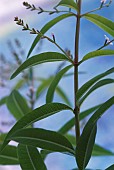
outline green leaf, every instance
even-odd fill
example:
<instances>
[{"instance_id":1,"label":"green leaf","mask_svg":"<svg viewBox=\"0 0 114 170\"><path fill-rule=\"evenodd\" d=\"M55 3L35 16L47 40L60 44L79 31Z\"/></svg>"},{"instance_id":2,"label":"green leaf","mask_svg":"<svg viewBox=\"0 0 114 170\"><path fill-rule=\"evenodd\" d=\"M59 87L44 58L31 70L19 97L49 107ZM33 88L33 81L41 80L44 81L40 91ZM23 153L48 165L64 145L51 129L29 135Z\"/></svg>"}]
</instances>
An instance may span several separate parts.
<instances>
[{"instance_id":1,"label":"green leaf","mask_svg":"<svg viewBox=\"0 0 114 170\"><path fill-rule=\"evenodd\" d=\"M64 6L77 10L78 9L77 4L73 1L75 0L61 0L57 6L56 7L60 6Z\"/></svg>"},{"instance_id":2,"label":"green leaf","mask_svg":"<svg viewBox=\"0 0 114 170\"><path fill-rule=\"evenodd\" d=\"M79 101L80 102L78 102L80 106L88 96L94 91L100 87L101 87L108 84L114 83L114 79L104 79L102 80L101 80L98 82L91 88L90 89Z\"/></svg>"},{"instance_id":3,"label":"green leaf","mask_svg":"<svg viewBox=\"0 0 114 170\"><path fill-rule=\"evenodd\" d=\"M18 121L9 132L6 137L5 139L2 147L1 150L4 149L5 146L9 143L8 138L14 133L18 130L26 127L34 123L35 122L36 122L52 115L54 115L54 114L64 110L71 110L73 112L72 108L71 108L68 106L64 104L58 103L48 103L50 104L46 104L42 106L41 106L38 108L34 110L27 114Z\"/></svg>"},{"instance_id":4,"label":"green leaf","mask_svg":"<svg viewBox=\"0 0 114 170\"><path fill-rule=\"evenodd\" d=\"M86 136L85 132L84 130L80 138L79 139L78 143L76 147L76 158L78 167L80 170L84 170L88 163L90 158L91 158L91 156L93 148L95 141L96 134L97 130L97 126L93 126L89 132L88 132Z\"/></svg>"},{"instance_id":5,"label":"green leaf","mask_svg":"<svg viewBox=\"0 0 114 170\"><path fill-rule=\"evenodd\" d=\"M104 170L114 170L114 164L112 165L106 169Z\"/></svg>"},{"instance_id":6,"label":"green leaf","mask_svg":"<svg viewBox=\"0 0 114 170\"><path fill-rule=\"evenodd\" d=\"M114 67L110 68L112 69L107 70L107 71L100 74L96 76L87 82L80 88L79 89L76 95L77 95L77 100L79 100L84 94L84 92L85 94L87 90L96 82L102 78L114 72Z\"/></svg>"},{"instance_id":7,"label":"green leaf","mask_svg":"<svg viewBox=\"0 0 114 170\"><path fill-rule=\"evenodd\" d=\"M56 88L56 92L63 100L67 105L71 106L71 103L69 99L61 87L57 86Z\"/></svg>"},{"instance_id":8,"label":"green leaf","mask_svg":"<svg viewBox=\"0 0 114 170\"><path fill-rule=\"evenodd\" d=\"M4 105L6 103L7 99L8 96L6 96L1 99L0 100L0 106Z\"/></svg>"},{"instance_id":9,"label":"green leaf","mask_svg":"<svg viewBox=\"0 0 114 170\"><path fill-rule=\"evenodd\" d=\"M19 162L17 156L17 148L14 146L9 145L7 146L6 147L2 152L0 155L0 165L15 165L19 164ZM0 144L0 149L2 145L3 144Z\"/></svg>"},{"instance_id":10,"label":"green leaf","mask_svg":"<svg viewBox=\"0 0 114 170\"><path fill-rule=\"evenodd\" d=\"M69 17L73 16L75 15L71 14L67 13L69 14L64 14L57 17L46 24L40 31L42 34L45 34L49 29L62 20ZM29 57L35 47L39 41L41 37L41 34L39 34L35 39L33 42L31 47L28 53L27 58Z\"/></svg>"},{"instance_id":11,"label":"green leaf","mask_svg":"<svg viewBox=\"0 0 114 170\"><path fill-rule=\"evenodd\" d=\"M39 64L49 62L64 61L66 60L71 62L66 56L60 53L56 52L47 52L43 53L33 56L25 61L21 66L20 64L20 67L15 71L11 77L11 79L12 79L18 75L19 73L28 68Z\"/></svg>"},{"instance_id":12,"label":"green leaf","mask_svg":"<svg viewBox=\"0 0 114 170\"><path fill-rule=\"evenodd\" d=\"M60 128L59 133L64 134L65 134L74 126L75 122L75 118L74 117L71 119L66 123L64 124L66 125L64 125ZM84 111L80 113L79 118L80 121L84 119L86 117L91 114L103 104L101 104L96 106L95 106Z\"/></svg>"},{"instance_id":13,"label":"green leaf","mask_svg":"<svg viewBox=\"0 0 114 170\"><path fill-rule=\"evenodd\" d=\"M81 61L80 60L79 64L89 59L90 59L100 56L110 56L114 57L114 50L110 50L106 49L108 50L101 50L93 51L85 55Z\"/></svg>"},{"instance_id":14,"label":"green leaf","mask_svg":"<svg viewBox=\"0 0 114 170\"><path fill-rule=\"evenodd\" d=\"M24 79L20 79L22 80L19 80L13 88L13 89L18 90L19 89L25 84L26 80Z\"/></svg>"},{"instance_id":15,"label":"green leaf","mask_svg":"<svg viewBox=\"0 0 114 170\"><path fill-rule=\"evenodd\" d=\"M10 136L9 140L13 140L22 144L28 145L41 148L44 149L56 152L66 152L70 153L74 155L74 150L71 144L65 137L58 133L53 131L41 129L35 128L29 128L25 129L22 129L18 131L11 136Z\"/></svg>"},{"instance_id":16,"label":"green leaf","mask_svg":"<svg viewBox=\"0 0 114 170\"><path fill-rule=\"evenodd\" d=\"M51 82L53 78L53 76L52 76L47 79L41 80L41 83L38 88L36 92L36 99L38 99L47 88Z\"/></svg>"},{"instance_id":17,"label":"green leaf","mask_svg":"<svg viewBox=\"0 0 114 170\"><path fill-rule=\"evenodd\" d=\"M84 15L85 18L92 22L105 31L111 35L114 36L114 22L110 20L108 20L108 19L96 14L88 14Z\"/></svg>"},{"instance_id":18,"label":"green leaf","mask_svg":"<svg viewBox=\"0 0 114 170\"><path fill-rule=\"evenodd\" d=\"M18 91L15 90L11 92L11 93L7 99L7 103L6 103L9 110L16 119L18 120L22 117L27 113L30 112L30 109L27 104L26 101L23 97Z\"/></svg>"},{"instance_id":19,"label":"green leaf","mask_svg":"<svg viewBox=\"0 0 114 170\"><path fill-rule=\"evenodd\" d=\"M42 170L47 170L47 169L41 156L38 150L36 150L38 149L34 147L21 144L19 144L18 147L18 156L20 165L22 169L23 170L39 170L37 169Z\"/></svg>"},{"instance_id":20,"label":"green leaf","mask_svg":"<svg viewBox=\"0 0 114 170\"><path fill-rule=\"evenodd\" d=\"M70 65L68 66L63 69L58 73L57 74L53 80L50 86L49 87L48 91L47 92L46 99L46 103L49 103L53 101L54 92L56 88L56 87L63 76L72 66L73 65Z\"/></svg>"},{"instance_id":21,"label":"green leaf","mask_svg":"<svg viewBox=\"0 0 114 170\"><path fill-rule=\"evenodd\" d=\"M0 136L0 143L3 143L4 140L7 134L8 133L1 133Z\"/></svg>"},{"instance_id":22,"label":"green leaf","mask_svg":"<svg viewBox=\"0 0 114 170\"><path fill-rule=\"evenodd\" d=\"M95 156L114 156L114 153L96 144L95 144L93 148L93 150L92 155Z\"/></svg>"},{"instance_id":23,"label":"green leaf","mask_svg":"<svg viewBox=\"0 0 114 170\"><path fill-rule=\"evenodd\" d=\"M82 133L81 137L79 139L76 149L76 158L79 169L83 170L87 165L91 156L92 152L92 148L94 144L94 136L95 134L91 132L93 132L95 127L96 127L96 124L99 119L104 113L107 110L114 104L114 97L111 98L102 105L91 117L85 126Z\"/></svg>"}]
</instances>

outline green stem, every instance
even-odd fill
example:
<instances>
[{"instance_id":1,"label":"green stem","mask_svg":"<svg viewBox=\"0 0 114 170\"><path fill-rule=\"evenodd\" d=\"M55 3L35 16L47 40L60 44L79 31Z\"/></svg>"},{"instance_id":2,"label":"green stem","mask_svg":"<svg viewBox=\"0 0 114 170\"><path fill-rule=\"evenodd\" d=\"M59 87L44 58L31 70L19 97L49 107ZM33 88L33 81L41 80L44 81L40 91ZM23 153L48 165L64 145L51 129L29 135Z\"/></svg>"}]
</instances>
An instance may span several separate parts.
<instances>
[{"instance_id":1,"label":"green stem","mask_svg":"<svg viewBox=\"0 0 114 170\"><path fill-rule=\"evenodd\" d=\"M76 145L77 145L80 135L80 130L79 115L79 109L77 103L76 94L78 90L78 67L79 51L79 37L80 33L79 35L80 31L80 22L81 6L81 0L78 0L77 4L78 4L77 20L76 24L76 28L75 41L75 52L74 67L74 107L75 121L75 125L76 141Z\"/></svg>"}]
</instances>

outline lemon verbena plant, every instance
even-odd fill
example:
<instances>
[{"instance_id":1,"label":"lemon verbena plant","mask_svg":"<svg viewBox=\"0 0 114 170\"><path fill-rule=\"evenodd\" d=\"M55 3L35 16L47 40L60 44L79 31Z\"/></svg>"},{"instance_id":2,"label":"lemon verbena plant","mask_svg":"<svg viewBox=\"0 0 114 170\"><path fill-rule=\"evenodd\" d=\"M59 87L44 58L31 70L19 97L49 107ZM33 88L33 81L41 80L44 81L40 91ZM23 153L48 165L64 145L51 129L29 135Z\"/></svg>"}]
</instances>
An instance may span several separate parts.
<instances>
[{"instance_id":1,"label":"lemon verbena plant","mask_svg":"<svg viewBox=\"0 0 114 170\"><path fill-rule=\"evenodd\" d=\"M97 122L108 109L114 105L114 96L108 99L103 103L90 108L82 112L80 111L83 103L90 94L101 87L108 84L114 83L114 79L110 78L104 78L114 72L114 67L110 68L109 70L105 70L88 81L80 87L78 79L79 79L79 67L90 59L103 56L114 56L114 50L108 49L109 45L113 45L114 39L114 22L96 13L101 9L107 7L111 5L112 1L101 0L99 3L99 7L83 14L81 8L82 10L83 0L61 0L50 12L40 7L37 8L35 5L24 2L23 4L26 8L31 10L38 11L38 14L46 13L50 15L56 14L58 16L56 17L44 25L41 30L36 29L32 28L21 19L15 17L16 24L21 26L23 31L28 31L32 34L36 34L36 38L32 44L27 56L27 59L20 65L16 71L12 74L11 79L15 78L19 73L23 72L26 68L31 68L40 64L50 62L66 62L68 66L61 67L57 73L53 78L48 88L46 98L46 103L38 108L32 107L29 111L28 107L18 93L14 91L13 98L18 98L16 106L21 106L24 113L12 128L6 135L4 140L1 144L0 160L0 164L4 164L7 165L9 160L8 159L12 158L10 164L20 164L22 170L47 170L45 162L46 156L54 152L59 152L63 154L67 154L75 158L76 168L74 169L85 170L91 157L95 155L96 152L98 156L106 155L110 155L114 156L114 153L96 144L95 141L97 130ZM80 58L79 47L80 31L80 27L82 18L91 22L97 26L112 37L110 40L106 34L105 37L104 44L100 47L94 51L90 51L84 56ZM57 43L55 35L53 33L51 38L45 34L46 32L59 22L67 18L71 18L74 17L75 27L75 34L74 51L74 55L71 55L70 52L67 52ZM73 82L74 86L72 90L74 94L74 98L71 105L67 100L63 103L53 101L54 93L60 81L66 74L72 68L74 78ZM34 128L33 124L41 120L51 116L59 112L63 113L62 112L66 110L70 112L68 113L73 115L73 118L67 122L63 121L64 125L57 131L55 131L39 128ZM51 43L58 48L60 52L55 52L51 51L38 54L31 56L32 52L41 39L47 39ZM11 94L9 99L8 97L9 108L13 108L15 104L12 104L12 96ZM82 129L80 122L89 115L90 117L86 122ZM18 146L16 147L10 146L9 143L12 140L18 142ZM73 126L75 126L75 134L74 136L68 133ZM105 168L108 170L114 170L114 164ZM62 5L65 8L61 8ZM92 115L89 114L93 113Z\"/></svg>"}]
</instances>

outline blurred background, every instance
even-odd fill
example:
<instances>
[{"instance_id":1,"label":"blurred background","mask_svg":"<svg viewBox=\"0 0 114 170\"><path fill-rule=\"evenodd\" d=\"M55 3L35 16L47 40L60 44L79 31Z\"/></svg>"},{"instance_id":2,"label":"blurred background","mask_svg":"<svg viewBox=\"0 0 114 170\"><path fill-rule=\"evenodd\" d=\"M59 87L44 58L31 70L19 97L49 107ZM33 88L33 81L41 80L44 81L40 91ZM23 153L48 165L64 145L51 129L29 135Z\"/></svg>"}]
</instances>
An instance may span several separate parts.
<instances>
[{"instance_id":1,"label":"blurred background","mask_svg":"<svg viewBox=\"0 0 114 170\"><path fill-rule=\"evenodd\" d=\"M26 58L29 49L35 37L36 36L31 34L27 31L21 31L21 27L15 24L14 19L17 16L22 19L31 27L39 30L50 20L56 17L56 14L50 15L45 13L38 15L38 11L33 11L27 10L23 5L23 0L0 0L0 58L1 56L0 65L0 100L4 96L10 94L11 90L15 83L21 75L20 75L15 79L11 81L9 79L12 73L18 66L15 62L14 55L16 50L21 55L21 59L23 62ZM87 53L97 49L103 45L105 40L104 35L107 35L110 39L114 38L109 35L93 24L86 20L82 19L81 23L80 46L80 59ZM69 50L73 57L74 54L74 44L75 22L74 18L68 18L51 28L46 34L51 38L53 32L57 42L61 45L63 49ZM113 124L114 116L114 106L109 109L99 121L98 124L98 130L97 134L96 143L114 152L114 128ZM80 73L86 73L84 74L80 74L79 79L79 84L80 86L94 76L101 73L105 70L107 70L114 66L114 57L99 57L101 58L92 59L85 63L81 65L79 69ZM51 154L46 160L46 164L49 170L70 170L75 167L75 162L73 158L65 155L57 154ZM100 89L91 94L86 101L83 103L82 110L89 108L105 101L109 98L114 95L114 85L112 84L101 88ZM67 121L73 116L66 112L61 115L59 114L35 124L37 126L44 128L57 130L63 124L63 120ZM0 133L6 132L14 125L15 121L14 117L11 115L5 105L0 107ZM88 168L97 169L95 168L104 169L114 163L114 157L108 157L93 157L88 164ZM44 64L35 68L34 74L44 78L48 77L52 75L57 71L59 64L54 64ZM45 9L51 10L61 0L29 0L28 3L34 4L38 7ZM42 40L36 47L31 56L38 53L46 51L59 51L54 45L50 43L46 40ZM71 102L73 98L73 76L61 80L60 85L69 96ZM83 13L98 7L100 6L100 0L83 0L82 11ZM104 8L97 13L114 21L114 13L113 11L114 3L113 1L109 8ZM0 170L20 170L20 167L16 166L0 166ZM42 96L36 105L34 106L37 107L45 103L45 96ZM25 86L20 92L26 95L28 91ZM106 48L110 49L114 49L114 45L110 45ZM56 95L54 99L55 101L60 100L59 96ZM4 73L5 80L2 79ZM114 78L114 73L110 77ZM3 68L3 63L5 63L4 66L6 68Z\"/></svg>"}]
</instances>

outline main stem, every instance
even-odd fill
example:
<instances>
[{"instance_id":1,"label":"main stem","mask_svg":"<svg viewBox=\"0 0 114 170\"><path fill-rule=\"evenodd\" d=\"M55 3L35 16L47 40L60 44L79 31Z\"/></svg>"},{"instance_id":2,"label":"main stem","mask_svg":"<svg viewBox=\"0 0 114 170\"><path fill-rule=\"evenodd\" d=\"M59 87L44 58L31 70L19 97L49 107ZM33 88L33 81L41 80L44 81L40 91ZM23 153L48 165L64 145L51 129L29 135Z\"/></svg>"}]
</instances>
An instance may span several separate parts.
<instances>
[{"instance_id":1,"label":"main stem","mask_svg":"<svg viewBox=\"0 0 114 170\"><path fill-rule=\"evenodd\" d=\"M75 108L74 106L75 121L75 127L76 139L76 143L77 145L80 135L80 130L79 115L79 108L77 104L77 101L76 94L78 90L78 66L79 50L79 41L80 25L80 20L81 16L80 18L81 12L81 0L78 0L77 4L78 4L77 20L76 24L76 28L75 41L75 52L74 67L74 104Z\"/></svg>"}]
</instances>

